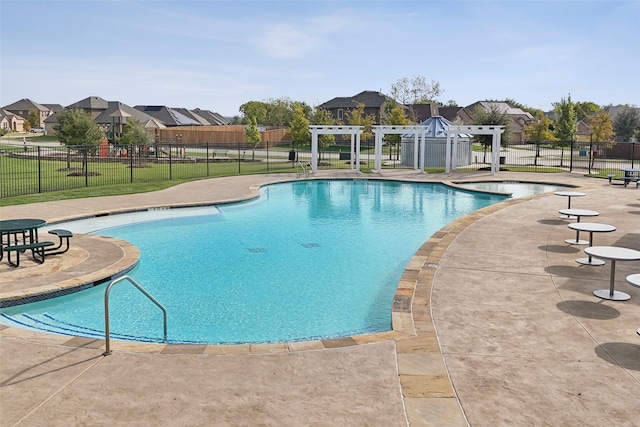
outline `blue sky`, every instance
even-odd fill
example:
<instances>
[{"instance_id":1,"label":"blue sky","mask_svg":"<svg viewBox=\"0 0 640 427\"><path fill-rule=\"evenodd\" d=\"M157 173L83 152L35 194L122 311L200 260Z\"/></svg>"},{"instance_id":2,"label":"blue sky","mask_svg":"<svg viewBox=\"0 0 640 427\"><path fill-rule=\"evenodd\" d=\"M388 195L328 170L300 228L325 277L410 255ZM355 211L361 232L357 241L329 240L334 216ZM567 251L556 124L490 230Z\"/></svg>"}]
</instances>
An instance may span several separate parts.
<instances>
[{"instance_id":1,"label":"blue sky","mask_svg":"<svg viewBox=\"0 0 640 427\"><path fill-rule=\"evenodd\" d=\"M570 93L573 101L591 101L601 105L640 104L640 1L478 1L203 1L0 0L0 106L26 97L40 103L57 103L65 106L92 95L128 104L210 109L227 116L239 115L238 107L249 101L286 97L315 106L338 96L352 96L364 90L378 90L388 95L392 84L404 77L420 76L439 82L444 91L439 101L453 100L463 107L479 100L510 98L528 106L545 110Z\"/></svg>"}]
</instances>

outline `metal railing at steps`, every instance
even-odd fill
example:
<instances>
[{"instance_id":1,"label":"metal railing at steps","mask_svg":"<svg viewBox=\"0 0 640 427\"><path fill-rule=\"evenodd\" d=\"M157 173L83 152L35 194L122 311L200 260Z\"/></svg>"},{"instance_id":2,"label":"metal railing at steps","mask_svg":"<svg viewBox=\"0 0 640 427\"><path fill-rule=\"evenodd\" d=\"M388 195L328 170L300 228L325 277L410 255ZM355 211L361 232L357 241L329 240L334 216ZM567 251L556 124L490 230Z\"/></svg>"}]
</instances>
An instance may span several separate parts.
<instances>
[{"instance_id":1,"label":"metal railing at steps","mask_svg":"<svg viewBox=\"0 0 640 427\"><path fill-rule=\"evenodd\" d=\"M296 172L298 179L303 174L304 178L308 178L309 174L308 170L303 163L299 160L297 160L296 167ZM308 164L307 162L307 166L311 166ZM302 169L302 172L300 172L300 169Z\"/></svg>"},{"instance_id":2,"label":"metal railing at steps","mask_svg":"<svg viewBox=\"0 0 640 427\"><path fill-rule=\"evenodd\" d=\"M110 290L115 284L125 280L129 281L132 284L157 306L162 310L164 323L164 341L167 342L167 312L163 305L160 303L139 284L129 276L125 275L111 282L107 287L105 291L105 297L104 301L105 307L105 336L106 348L103 354L106 356L111 354L110 343L109 302L108 304Z\"/></svg>"}]
</instances>

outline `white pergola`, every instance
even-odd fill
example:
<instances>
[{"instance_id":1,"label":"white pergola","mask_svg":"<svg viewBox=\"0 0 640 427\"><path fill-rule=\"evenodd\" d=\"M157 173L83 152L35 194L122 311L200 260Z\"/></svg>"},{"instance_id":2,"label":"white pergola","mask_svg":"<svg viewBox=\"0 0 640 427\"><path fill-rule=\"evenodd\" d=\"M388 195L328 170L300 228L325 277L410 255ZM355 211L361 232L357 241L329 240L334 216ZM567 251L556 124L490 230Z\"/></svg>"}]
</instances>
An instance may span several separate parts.
<instances>
[{"instance_id":1,"label":"white pergola","mask_svg":"<svg viewBox=\"0 0 640 427\"><path fill-rule=\"evenodd\" d=\"M492 153L491 172L492 174L499 170L499 154L501 142L501 134L505 131L505 126L487 125L454 125L446 127L445 132L447 139L446 144L445 172L449 173L451 169L456 170L456 165L453 159L457 159L457 140L459 134L484 135L492 135Z\"/></svg>"},{"instance_id":2,"label":"white pergola","mask_svg":"<svg viewBox=\"0 0 640 427\"><path fill-rule=\"evenodd\" d=\"M386 134L398 134L413 133L415 138L414 149L414 169L420 169L421 174L424 172L425 156L425 135L427 131L427 127L418 125L406 126L397 125L397 126L390 125L392 126L376 125L378 126L372 126L372 130L375 135L375 146L374 150L375 162L375 168L376 172L381 172L382 168L382 151L383 139ZM419 145L419 136L421 136L423 143Z\"/></svg>"},{"instance_id":3,"label":"white pergola","mask_svg":"<svg viewBox=\"0 0 640 427\"><path fill-rule=\"evenodd\" d=\"M351 135L350 160L351 169L354 169L354 158L353 154L355 151L355 165L357 172L360 172L360 137L364 130L363 126L345 126L323 125L310 125L309 127L312 137L311 146L312 150L311 157L311 170L314 175L317 171L318 161L318 135L322 134L343 135Z\"/></svg>"}]
</instances>

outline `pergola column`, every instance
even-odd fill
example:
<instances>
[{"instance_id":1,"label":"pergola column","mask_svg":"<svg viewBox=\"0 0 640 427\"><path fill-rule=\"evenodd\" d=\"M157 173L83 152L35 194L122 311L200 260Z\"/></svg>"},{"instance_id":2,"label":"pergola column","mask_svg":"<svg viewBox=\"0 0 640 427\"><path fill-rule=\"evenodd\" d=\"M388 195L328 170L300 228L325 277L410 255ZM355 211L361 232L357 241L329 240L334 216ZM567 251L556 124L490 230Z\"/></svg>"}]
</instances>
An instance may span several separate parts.
<instances>
[{"instance_id":1,"label":"pergola column","mask_svg":"<svg viewBox=\"0 0 640 427\"><path fill-rule=\"evenodd\" d=\"M355 136L356 140L356 150L355 152L356 170L359 174L360 172L360 163L361 133L357 133ZM352 164L353 166L353 157L351 154L350 156ZM353 134L352 137L353 139Z\"/></svg>"},{"instance_id":2,"label":"pergola column","mask_svg":"<svg viewBox=\"0 0 640 427\"><path fill-rule=\"evenodd\" d=\"M352 134L350 136L350 157L349 155L350 163L350 169L353 170L354 168L354 155L353 157L354 149L354 142L355 136L356 135Z\"/></svg>"},{"instance_id":3,"label":"pergola column","mask_svg":"<svg viewBox=\"0 0 640 427\"><path fill-rule=\"evenodd\" d=\"M451 133L445 131L446 135L445 157L445 173L449 173L450 171L451 159Z\"/></svg>"},{"instance_id":4,"label":"pergola column","mask_svg":"<svg viewBox=\"0 0 640 427\"><path fill-rule=\"evenodd\" d=\"M451 167L452 171L457 169L457 165L458 155L457 153L458 149L458 139L459 135L454 133L453 140L451 156Z\"/></svg>"},{"instance_id":5,"label":"pergola column","mask_svg":"<svg viewBox=\"0 0 640 427\"><path fill-rule=\"evenodd\" d=\"M311 146L312 150L311 155L311 166L312 170L310 171L314 174L317 173L318 155L318 131L319 130L311 128L312 137Z\"/></svg>"},{"instance_id":6,"label":"pergola column","mask_svg":"<svg viewBox=\"0 0 640 427\"><path fill-rule=\"evenodd\" d=\"M414 169L418 169L419 167L419 135L416 131L414 134Z\"/></svg>"},{"instance_id":7,"label":"pergola column","mask_svg":"<svg viewBox=\"0 0 640 427\"><path fill-rule=\"evenodd\" d=\"M421 173L424 173L425 167L425 163L426 143L426 130L422 130L424 131L421 134L421 139L420 160L420 166L419 168Z\"/></svg>"}]
</instances>

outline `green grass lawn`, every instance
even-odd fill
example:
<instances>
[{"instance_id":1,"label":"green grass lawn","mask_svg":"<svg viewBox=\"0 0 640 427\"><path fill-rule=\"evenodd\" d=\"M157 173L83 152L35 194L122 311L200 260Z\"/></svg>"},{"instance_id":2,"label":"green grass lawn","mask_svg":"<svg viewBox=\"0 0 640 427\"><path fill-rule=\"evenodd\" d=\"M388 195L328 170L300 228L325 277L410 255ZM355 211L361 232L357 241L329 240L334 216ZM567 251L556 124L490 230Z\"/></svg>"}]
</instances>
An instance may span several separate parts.
<instances>
[{"instance_id":1,"label":"green grass lawn","mask_svg":"<svg viewBox=\"0 0 640 427\"><path fill-rule=\"evenodd\" d=\"M293 173L300 172L295 163L283 158L270 158L269 162L261 161L249 161L251 156L248 152L243 161L226 156L231 161L221 161L197 162L193 159L168 159L116 157L104 158L89 157L85 171L82 156L73 154L69 157L66 149L62 147L41 149L29 145L26 152L20 147L14 147L4 148L5 154L0 156L0 206L74 198L89 197L152 191L168 187L191 180L227 176L272 173ZM349 163L335 159L328 160L322 159L320 169L346 169L350 167ZM360 170L365 173L371 172L364 164ZM255 160L261 160L257 155Z\"/></svg>"}]
</instances>

